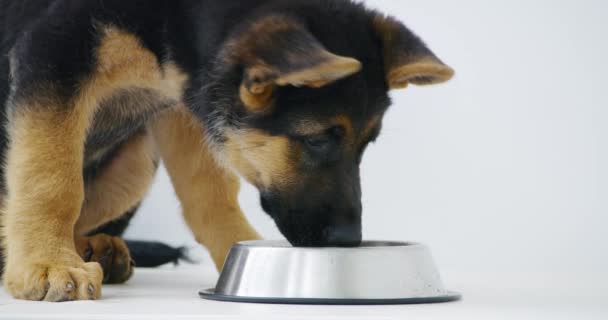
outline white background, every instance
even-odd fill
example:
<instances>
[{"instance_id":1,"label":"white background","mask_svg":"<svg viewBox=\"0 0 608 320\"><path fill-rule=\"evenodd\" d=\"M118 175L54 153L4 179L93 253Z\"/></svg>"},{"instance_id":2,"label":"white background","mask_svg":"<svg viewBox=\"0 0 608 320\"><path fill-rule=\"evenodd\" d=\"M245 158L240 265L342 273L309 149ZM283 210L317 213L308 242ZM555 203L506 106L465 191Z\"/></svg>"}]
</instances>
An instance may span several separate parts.
<instances>
[{"instance_id":1,"label":"white background","mask_svg":"<svg viewBox=\"0 0 608 320\"><path fill-rule=\"evenodd\" d=\"M592 1L485 1L479 0L441 1L368 0L369 5L397 16L422 37L437 54L457 71L456 79L445 85L394 92L394 105L387 116L382 137L366 154L362 168L365 238L411 240L429 243L441 269L474 272L537 272L575 275L579 272L604 272L608 266L607 215L608 211L607 188L608 97L605 78L608 73L608 4L602 0ZM128 233L130 238L159 240L174 244L196 246L179 213L180 208L163 170ZM251 186L244 186L240 203L254 225L267 238L281 237L271 221L260 209L257 192Z\"/></svg>"},{"instance_id":2,"label":"white background","mask_svg":"<svg viewBox=\"0 0 608 320\"><path fill-rule=\"evenodd\" d=\"M196 293L200 288L213 286L217 276L203 250L195 251L205 265L190 268L138 269L127 285L105 286L103 300L55 304L13 300L0 289L0 318L11 319L220 319L506 319L608 319L608 244L606 233L608 222L608 174L606 170L608 133L608 95L603 76L608 74L608 2L600 0L521 1L451 0L367 0L368 4L399 17L428 42L438 55L457 70L456 79L445 85L428 88L413 88L393 94L395 103L386 118L383 136L367 153L362 169L364 197L364 236L369 239L393 239L425 242L431 246L448 289L464 293L462 302L435 305L350 307L225 304L199 299ZM163 170L127 235L131 238L158 240L177 245L197 246L182 219L169 180ZM247 185L242 192L241 204L255 226L268 238L281 237L270 219L260 210L256 191Z\"/></svg>"}]
</instances>

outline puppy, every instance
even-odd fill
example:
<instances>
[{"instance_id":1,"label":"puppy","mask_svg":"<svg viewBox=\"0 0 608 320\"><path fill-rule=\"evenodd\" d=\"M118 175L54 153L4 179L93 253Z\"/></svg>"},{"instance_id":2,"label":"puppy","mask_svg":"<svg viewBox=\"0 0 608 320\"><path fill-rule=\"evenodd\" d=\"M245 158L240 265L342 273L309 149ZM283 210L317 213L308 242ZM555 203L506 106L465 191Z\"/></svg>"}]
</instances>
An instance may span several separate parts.
<instances>
[{"instance_id":1,"label":"puppy","mask_svg":"<svg viewBox=\"0 0 608 320\"><path fill-rule=\"evenodd\" d=\"M428 85L448 81L454 73L400 22L347 0L132 0L128 1L110 0L0 0L1 55L0 66L0 93L4 123L0 149L4 164L2 176L4 287L18 299L58 301L100 298L102 282L125 282L133 272L127 247L121 239L102 234L87 236L90 231L124 216L142 200L162 159L183 208L183 214L196 239L209 250L217 268L221 268L227 251L236 241L260 238L241 213L237 200L240 176L259 188L262 206L293 246L357 246L361 240L361 194L358 167L367 145L379 136L383 116L390 103L388 91L413 85Z\"/></svg>"}]
</instances>

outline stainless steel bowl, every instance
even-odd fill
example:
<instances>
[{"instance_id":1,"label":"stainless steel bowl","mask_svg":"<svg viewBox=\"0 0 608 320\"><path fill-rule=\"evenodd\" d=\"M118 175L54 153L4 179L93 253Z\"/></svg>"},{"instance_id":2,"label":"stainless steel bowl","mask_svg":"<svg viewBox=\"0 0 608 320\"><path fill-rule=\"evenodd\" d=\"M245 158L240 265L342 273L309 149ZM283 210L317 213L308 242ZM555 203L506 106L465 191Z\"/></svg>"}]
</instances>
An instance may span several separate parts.
<instances>
[{"instance_id":1,"label":"stainless steel bowl","mask_svg":"<svg viewBox=\"0 0 608 320\"><path fill-rule=\"evenodd\" d=\"M460 294L447 291L444 287L429 251L425 245L413 243L391 242L365 242L358 248L309 248L293 247L284 241L249 241L236 244L230 252L215 289L202 290L200 294L203 298L226 301L272 303L318 304L395 304L445 302L460 299Z\"/></svg>"}]
</instances>

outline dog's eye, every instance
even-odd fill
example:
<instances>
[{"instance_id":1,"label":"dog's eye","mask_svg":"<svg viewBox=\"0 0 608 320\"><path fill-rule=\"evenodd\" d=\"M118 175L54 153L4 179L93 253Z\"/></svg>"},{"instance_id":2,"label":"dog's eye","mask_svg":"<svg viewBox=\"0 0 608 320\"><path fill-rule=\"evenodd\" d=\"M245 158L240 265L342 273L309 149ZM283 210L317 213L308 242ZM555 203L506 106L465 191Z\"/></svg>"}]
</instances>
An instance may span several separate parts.
<instances>
[{"instance_id":1,"label":"dog's eye","mask_svg":"<svg viewBox=\"0 0 608 320\"><path fill-rule=\"evenodd\" d=\"M339 141L343 138L344 134L344 129L340 126L334 126L325 130L325 132L320 134L312 135L303 137L304 144L310 148L315 149L322 149L326 147L332 143Z\"/></svg>"},{"instance_id":2,"label":"dog's eye","mask_svg":"<svg viewBox=\"0 0 608 320\"><path fill-rule=\"evenodd\" d=\"M310 136L303 139L305 145L313 149L321 149L325 147L331 143L331 139L329 136L325 135L316 135L314 136Z\"/></svg>"}]
</instances>

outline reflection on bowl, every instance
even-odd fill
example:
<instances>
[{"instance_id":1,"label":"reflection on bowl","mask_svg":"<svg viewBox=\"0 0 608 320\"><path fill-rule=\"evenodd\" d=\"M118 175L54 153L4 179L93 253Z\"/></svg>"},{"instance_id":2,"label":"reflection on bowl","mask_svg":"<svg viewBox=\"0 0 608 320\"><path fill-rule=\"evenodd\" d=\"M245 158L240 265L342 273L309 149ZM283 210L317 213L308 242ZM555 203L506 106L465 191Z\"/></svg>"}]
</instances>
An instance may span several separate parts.
<instances>
[{"instance_id":1,"label":"reflection on bowl","mask_svg":"<svg viewBox=\"0 0 608 320\"><path fill-rule=\"evenodd\" d=\"M442 302L458 300L461 295L445 290L428 248L423 244L385 241L366 241L358 248L296 248L283 241L249 241L236 244L230 252L215 289L201 290L201 296L210 299L230 301L273 303L326 304L389 304Z\"/></svg>"}]
</instances>

